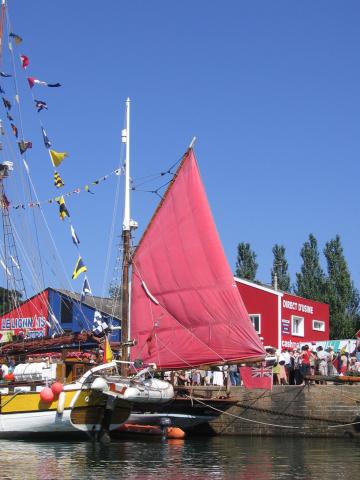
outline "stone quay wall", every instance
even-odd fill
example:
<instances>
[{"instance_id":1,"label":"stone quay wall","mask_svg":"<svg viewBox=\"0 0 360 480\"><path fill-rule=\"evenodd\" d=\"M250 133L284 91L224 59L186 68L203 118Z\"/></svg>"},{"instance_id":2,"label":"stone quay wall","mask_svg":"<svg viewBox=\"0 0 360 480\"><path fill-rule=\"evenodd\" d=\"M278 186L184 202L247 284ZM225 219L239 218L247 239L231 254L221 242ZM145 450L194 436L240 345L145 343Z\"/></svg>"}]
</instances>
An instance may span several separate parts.
<instances>
[{"instance_id":1,"label":"stone quay wall","mask_svg":"<svg viewBox=\"0 0 360 480\"><path fill-rule=\"evenodd\" d=\"M213 432L220 435L271 436L360 437L360 384L347 385L337 384L312 384L301 386L274 386L272 391L266 390L249 390L242 387L230 387L230 399L237 400L236 404L209 423Z\"/></svg>"}]
</instances>

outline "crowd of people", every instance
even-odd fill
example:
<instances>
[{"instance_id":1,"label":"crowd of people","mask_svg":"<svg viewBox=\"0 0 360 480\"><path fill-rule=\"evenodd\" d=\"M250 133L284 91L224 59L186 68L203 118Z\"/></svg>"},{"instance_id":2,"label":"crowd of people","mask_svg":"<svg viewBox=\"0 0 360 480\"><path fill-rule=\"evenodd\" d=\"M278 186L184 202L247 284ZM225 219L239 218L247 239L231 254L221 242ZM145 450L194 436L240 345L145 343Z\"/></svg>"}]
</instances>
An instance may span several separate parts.
<instances>
[{"instance_id":1,"label":"crowd of people","mask_svg":"<svg viewBox=\"0 0 360 480\"><path fill-rule=\"evenodd\" d=\"M274 349L268 349L265 364L272 369L273 381L273 385L303 385L309 382L308 376L312 376L316 375L324 377L331 377L339 375L360 375L360 344L352 353L348 353L345 348L335 352L333 348L329 347L325 349L321 346L316 347L305 345L300 348L284 348L281 352ZM174 385L189 386L209 385L222 386L229 384L234 386L238 386L242 384L239 365L230 365L215 367L211 370L203 370L197 369L174 372L166 372L165 379L171 381ZM316 380L322 383L326 383L326 378Z\"/></svg>"},{"instance_id":2,"label":"crowd of people","mask_svg":"<svg viewBox=\"0 0 360 480\"><path fill-rule=\"evenodd\" d=\"M279 384L300 385L308 382L307 376L319 375L325 377L329 377L348 374L360 374L360 345L351 353L347 352L344 348L336 352L331 346L325 349L321 346L314 348L310 348L309 345L305 345L300 348L294 349L284 349L280 352L274 352L275 356L274 363L272 367L274 384Z\"/></svg>"}]
</instances>

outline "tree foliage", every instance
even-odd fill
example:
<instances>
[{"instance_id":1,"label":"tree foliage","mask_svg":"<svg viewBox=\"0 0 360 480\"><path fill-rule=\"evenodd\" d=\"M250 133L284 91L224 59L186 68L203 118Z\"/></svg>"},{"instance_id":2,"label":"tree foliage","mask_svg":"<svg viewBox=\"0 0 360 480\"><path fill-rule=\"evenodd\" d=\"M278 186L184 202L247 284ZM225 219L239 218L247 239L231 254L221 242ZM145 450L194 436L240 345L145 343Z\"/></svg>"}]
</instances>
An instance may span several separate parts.
<instances>
[{"instance_id":1,"label":"tree foliage","mask_svg":"<svg viewBox=\"0 0 360 480\"><path fill-rule=\"evenodd\" d=\"M295 294L305 298L316 300L322 302L326 300L325 291L325 275L320 265L320 258L317 241L313 234L310 234L308 241L304 243L300 253L302 260L301 272L296 274L296 284L294 290Z\"/></svg>"},{"instance_id":2,"label":"tree foliage","mask_svg":"<svg viewBox=\"0 0 360 480\"><path fill-rule=\"evenodd\" d=\"M283 291L290 291L290 277L288 271L288 263L285 257L285 247L282 245L275 244L272 250L274 256L273 263L273 267L271 271L272 285L275 286L275 279L276 277L277 288Z\"/></svg>"},{"instance_id":3,"label":"tree foliage","mask_svg":"<svg viewBox=\"0 0 360 480\"><path fill-rule=\"evenodd\" d=\"M5 288L1 287L0 288L0 315L9 311L16 307L21 301L21 297L22 297L21 293L15 290L9 290Z\"/></svg>"},{"instance_id":4,"label":"tree foliage","mask_svg":"<svg viewBox=\"0 0 360 480\"><path fill-rule=\"evenodd\" d=\"M238 244L238 251L237 258L235 275L238 277L250 280L255 282L258 265L256 261L257 254L251 250L249 243L242 242Z\"/></svg>"},{"instance_id":5,"label":"tree foliage","mask_svg":"<svg viewBox=\"0 0 360 480\"><path fill-rule=\"evenodd\" d=\"M301 271L296 274L296 283L294 287L294 293L299 296L329 304L330 312L330 338L334 339L345 338L353 338L356 331L360 330L360 294L352 280L339 235L327 242L323 251L327 267L325 273L321 266L317 240L313 234L309 234L309 238L303 245L300 253L302 260ZM238 246L238 251L235 276L250 280L255 281L258 265L256 261L256 255L251 249L249 243L242 242ZM284 291L290 291L290 277L288 271L288 264L285 257L285 247L277 244L273 248L273 266L271 272L273 287L276 274L278 288Z\"/></svg>"},{"instance_id":6,"label":"tree foliage","mask_svg":"<svg viewBox=\"0 0 360 480\"><path fill-rule=\"evenodd\" d=\"M326 243L324 253L326 259L328 275L325 283L326 289L325 300L329 303L330 309L330 334L331 338L352 338L358 325L359 315L359 293L356 289L352 281L339 236L338 234L335 238Z\"/></svg>"}]
</instances>

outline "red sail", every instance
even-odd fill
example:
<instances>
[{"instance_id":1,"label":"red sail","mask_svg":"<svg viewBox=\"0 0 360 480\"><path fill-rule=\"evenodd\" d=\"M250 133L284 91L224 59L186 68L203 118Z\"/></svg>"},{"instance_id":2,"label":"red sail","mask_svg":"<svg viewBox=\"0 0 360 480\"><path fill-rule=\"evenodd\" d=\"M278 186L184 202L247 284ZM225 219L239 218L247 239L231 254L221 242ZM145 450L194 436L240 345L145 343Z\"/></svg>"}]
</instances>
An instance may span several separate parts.
<instances>
[{"instance_id":1,"label":"red sail","mask_svg":"<svg viewBox=\"0 0 360 480\"><path fill-rule=\"evenodd\" d=\"M147 363L156 363L159 368L168 369L188 368L204 364L215 364L264 357L264 349L250 321L245 307L237 289L217 233L193 152L189 149L146 231L134 255L133 265L131 301L131 336L138 344L130 350L132 359L140 358Z\"/></svg>"}]
</instances>

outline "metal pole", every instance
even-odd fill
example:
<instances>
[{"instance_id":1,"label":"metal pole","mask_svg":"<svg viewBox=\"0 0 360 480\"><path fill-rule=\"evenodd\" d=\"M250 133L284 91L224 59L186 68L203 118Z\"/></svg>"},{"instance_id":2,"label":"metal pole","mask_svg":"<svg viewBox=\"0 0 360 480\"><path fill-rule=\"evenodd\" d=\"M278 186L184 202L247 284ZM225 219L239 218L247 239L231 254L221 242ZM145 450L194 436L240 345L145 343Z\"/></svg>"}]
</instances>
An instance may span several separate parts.
<instances>
[{"instance_id":1,"label":"metal pole","mask_svg":"<svg viewBox=\"0 0 360 480\"><path fill-rule=\"evenodd\" d=\"M122 285L122 302L121 331L121 339L122 343L128 342L129 338L129 280L130 250L131 221L130 212L130 99L128 98L126 102L126 147L125 170L125 190L124 213L122 238L123 240L123 262ZM129 361L129 347L124 345L122 349L121 360L124 361ZM121 373L126 376L128 372L128 368L127 364L121 364Z\"/></svg>"}]
</instances>

